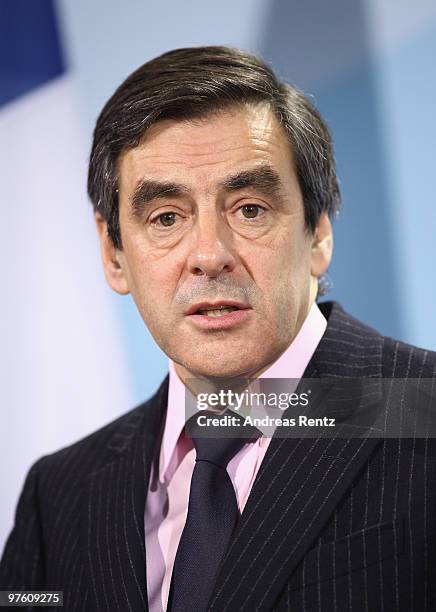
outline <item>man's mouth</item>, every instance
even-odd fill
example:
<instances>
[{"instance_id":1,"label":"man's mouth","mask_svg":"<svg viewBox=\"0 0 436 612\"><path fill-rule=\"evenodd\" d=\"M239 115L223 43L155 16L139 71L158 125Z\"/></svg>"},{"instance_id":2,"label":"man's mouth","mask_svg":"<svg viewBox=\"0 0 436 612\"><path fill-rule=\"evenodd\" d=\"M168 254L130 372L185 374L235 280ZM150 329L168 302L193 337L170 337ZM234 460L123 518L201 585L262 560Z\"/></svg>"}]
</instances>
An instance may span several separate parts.
<instances>
[{"instance_id":1,"label":"man's mouth","mask_svg":"<svg viewBox=\"0 0 436 612\"><path fill-rule=\"evenodd\" d=\"M229 299L221 299L214 302L203 301L191 305L184 314L195 328L203 331L230 330L247 322L250 316L252 308L245 303Z\"/></svg>"},{"instance_id":2,"label":"man's mouth","mask_svg":"<svg viewBox=\"0 0 436 612\"><path fill-rule=\"evenodd\" d=\"M198 315L212 317L222 317L238 310L246 310L250 308L250 306L242 302L230 299L221 299L213 302L203 301L193 304L185 311L184 315Z\"/></svg>"},{"instance_id":3,"label":"man's mouth","mask_svg":"<svg viewBox=\"0 0 436 612\"><path fill-rule=\"evenodd\" d=\"M196 314L204 315L210 317L221 317L234 311L239 309L238 307L230 306L217 306L219 307L203 308L197 310Z\"/></svg>"}]
</instances>

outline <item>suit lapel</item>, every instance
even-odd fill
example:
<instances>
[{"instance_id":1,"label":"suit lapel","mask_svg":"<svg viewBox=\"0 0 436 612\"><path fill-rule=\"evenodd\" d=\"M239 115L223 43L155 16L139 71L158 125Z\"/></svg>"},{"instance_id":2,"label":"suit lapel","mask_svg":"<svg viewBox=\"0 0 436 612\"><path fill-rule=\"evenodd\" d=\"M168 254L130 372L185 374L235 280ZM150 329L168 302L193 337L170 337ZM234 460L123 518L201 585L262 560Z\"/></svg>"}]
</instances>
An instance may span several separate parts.
<instances>
[{"instance_id":1,"label":"suit lapel","mask_svg":"<svg viewBox=\"0 0 436 612\"><path fill-rule=\"evenodd\" d=\"M280 438L277 430L270 444L235 533L232 544L222 565L211 602L211 609L217 611L228 609L272 609L286 583L307 552L314 544L321 531L380 440L372 438L351 439L301 438ZM381 375L382 337L345 314L337 305L328 304L329 316L327 329L305 373L306 378L322 377L353 378L369 377L373 380ZM360 400L360 408L375 401L374 395L367 399ZM355 402L354 398L345 409L352 412Z\"/></svg>"},{"instance_id":2,"label":"suit lapel","mask_svg":"<svg viewBox=\"0 0 436 612\"><path fill-rule=\"evenodd\" d=\"M163 423L167 396L168 380L166 379L157 393L151 400L122 419L122 423L108 442L101 466L89 475L83 492L82 523L83 550L88 562L88 579L90 592L95 602L95 610L121 609L138 612L148 609L146 579L146 566L144 532L144 510L149 474L154 451Z\"/></svg>"}]
</instances>

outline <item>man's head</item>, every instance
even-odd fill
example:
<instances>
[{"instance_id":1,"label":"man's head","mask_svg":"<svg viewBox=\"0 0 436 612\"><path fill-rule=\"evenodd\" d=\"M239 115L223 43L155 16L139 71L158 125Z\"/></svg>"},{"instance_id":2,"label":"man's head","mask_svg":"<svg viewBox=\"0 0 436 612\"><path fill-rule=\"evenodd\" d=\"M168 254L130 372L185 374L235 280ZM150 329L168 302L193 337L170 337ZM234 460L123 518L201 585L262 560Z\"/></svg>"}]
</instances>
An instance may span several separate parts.
<instances>
[{"instance_id":1,"label":"man's head","mask_svg":"<svg viewBox=\"0 0 436 612\"><path fill-rule=\"evenodd\" d=\"M95 210L107 280L118 293L131 293L147 326L162 349L177 363L180 375L219 377L254 375L269 365L285 350L297 333L318 290L318 281L329 265L332 247L330 217L338 210L339 198L330 134L316 110L298 90L280 82L266 65L251 55L224 46L175 50L143 65L121 85L103 109L96 126L90 164L88 188Z\"/></svg>"}]
</instances>

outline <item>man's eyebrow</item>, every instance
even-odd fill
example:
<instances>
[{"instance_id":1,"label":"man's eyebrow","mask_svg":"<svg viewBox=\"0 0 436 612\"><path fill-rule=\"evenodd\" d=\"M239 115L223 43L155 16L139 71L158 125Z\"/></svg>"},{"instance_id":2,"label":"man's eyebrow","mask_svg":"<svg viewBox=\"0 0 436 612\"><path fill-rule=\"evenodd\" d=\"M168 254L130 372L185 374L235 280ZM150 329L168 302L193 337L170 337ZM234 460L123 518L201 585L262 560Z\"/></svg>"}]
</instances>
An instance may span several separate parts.
<instances>
[{"instance_id":1,"label":"man's eyebrow","mask_svg":"<svg viewBox=\"0 0 436 612\"><path fill-rule=\"evenodd\" d=\"M143 213L146 207L152 200L169 197L176 198L187 194L187 188L183 185L171 182L159 181L147 179L143 179L136 186L131 199L132 210L134 215L140 217Z\"/></svg>"},{"instance_id":2,"label":"man's eyebrow","mask_svg":"<svg viewBox=\"0 0 436 612\"><path fill-rule=\"evenodd\" d=\"M267 196L276 196L282 191L282 182L278 173L270 165L264 165L259 167L251 169L243 170L223 180L219 185L220 189L230 192L248 188L254 189ZM156 199L163 198L179 198L188 194L188 188L184 185L172 182L162 181L158 181L150 179L142 179L136 186L131 199L131 203L133 215L137 217L142 217L145 209L150 202Z\"/></svg>"},{"instance_id":3,"label":"man's eyebrow","mask_svg":"<svg viewBox=\"0 0 436 612\"><path fill-rule=\"evenodd\" d=\"M235 191L247 188L253 188L265 195L273 196L277 196L282 190L283 185L279 175L270 165L264 165L256 168L241 171L225 179L219 186L226 191Z\"/></svg>"}]
</instances>

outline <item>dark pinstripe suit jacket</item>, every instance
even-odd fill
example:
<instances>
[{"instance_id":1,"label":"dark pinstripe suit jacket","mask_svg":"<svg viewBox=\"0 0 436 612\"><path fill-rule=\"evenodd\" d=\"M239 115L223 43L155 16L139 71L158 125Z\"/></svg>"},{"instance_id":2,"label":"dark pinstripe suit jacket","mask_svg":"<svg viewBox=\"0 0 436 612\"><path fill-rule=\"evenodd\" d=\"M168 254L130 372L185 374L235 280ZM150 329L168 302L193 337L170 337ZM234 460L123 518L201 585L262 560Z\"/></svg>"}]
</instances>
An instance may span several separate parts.
<instances>
[{"instance_id":1,"label":"dark pinstripe suit jacket","mask_svg":"<svg viewBox=\"0 0 436 612\"><path fill-rule=\"evenodd\" d=\"M273 437L220 572L210 606L215 612L247 610L340 611L435 610L436 554L436 447L433 439L281 439ZM143 519L148 476L153 455L158 449L167 397L167 380L153 398L80 442L39 460L30 470L18 505L15 527L7 543L0 568L0 589L63 589L66 610L147 611L146 570ZM304 375L312 377L391 377L436 378L436 355L384 337L347 315L336 303L326 303L321 306L328 319L328 328Z\"/></svg>"}]
</instances>

